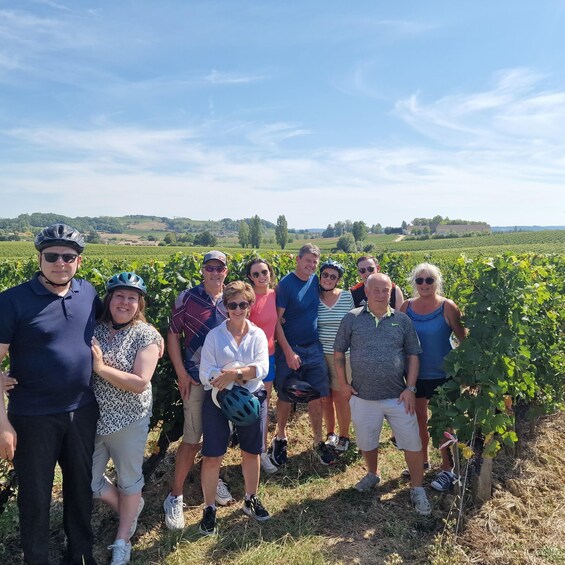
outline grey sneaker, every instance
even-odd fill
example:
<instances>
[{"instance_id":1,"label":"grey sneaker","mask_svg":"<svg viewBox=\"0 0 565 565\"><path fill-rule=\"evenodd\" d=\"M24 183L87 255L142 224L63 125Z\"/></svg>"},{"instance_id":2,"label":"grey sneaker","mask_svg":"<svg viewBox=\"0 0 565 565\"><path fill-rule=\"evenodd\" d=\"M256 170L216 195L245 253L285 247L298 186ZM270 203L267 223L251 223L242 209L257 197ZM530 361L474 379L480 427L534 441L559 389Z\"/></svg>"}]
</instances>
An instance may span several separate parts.
<instances>
[{"instance_id":1,"label":"grey sneaker","mask_svg":"<svg viewBox=\"0 0 565 565\"><path fill-rule=\"evenodd\" d=\"M184 528L185 522L183 509L185 508L182 495L175 497L169 494L163 504L165 515L165 521L166 527L170 530L179 530Z\"/></svg>"},{"instance_id":2,"label":"grey sneaker","mask_svg":"<svg viewBox=\"0 0 565 565\"><path fill-rule=\"evenodd\" d=\"M140 500L137 513L131 525L129 533L129 538L133 537L136 531L139 517L144 507L145 503L145 502L142 496Z\"/></svg>"},{"instance_id":3,"label":"grey sneaker","mask_svg":"<svg viewBox=\"0 0 565 565\"><path fill-rule=\"evenodd\" d=\"M260 454L260 462L262 470L268 475L274 474L278 471L278 467L272 463L268 453L265 452Z\"/></svg>"},{"instance_id":4,"label":"grey sneaker","mask_svg":"<svg viewBox=\"0 0 565 565\"><path fill-rule=\"evenodd\" d=\"M372 473L368 473L353 487L357 490L361 492L369 491L380 483L381 479L378 475Z\"/></svg>"},{"instance_id":5,"label":"grey sneaker","mask_svg":"<svg viewBox=\"0 0 565 565\"><path fill-rule=\"evenodd\" d=\"M233 503L234 500L226 485L221 478L218 481L216 495L215 500L217 505L222 506L227 506Z\"/></svg>"},{"instance_id":6,"label":"grey sneaker","mask_svg":"<svg viewBox=\"0 0 565 565\"><path fill-rule=\"evenodd\" d=\"M112 556L111 565L125 565L130 562L131 554L131 543L126 541L122 539L114 540L114 543L107 548L112 551Z\"/></svg>"},{"instance_id":7,"label":"grey sneaker","mask_svg":"<svg viewBox=\"0 0 565 565\"><path fill-rule=\"evenodd\" d=\"M410 499L416 513L422 516L429 516L432 512L426 493L423 487L416 487L410 489Z\"/></svg>"},{"instance_id":8,"label":"grey sneaker","mask_svg":"<svg viewBox=\"0 0 565 565\"><path fill-rule=\"evenodd\" d=\"M325 445L330 449L336 449L338 445L339 441L339 440L338 436L334 433L329 433L325 442Z\"/></svg>"}]
</instances>

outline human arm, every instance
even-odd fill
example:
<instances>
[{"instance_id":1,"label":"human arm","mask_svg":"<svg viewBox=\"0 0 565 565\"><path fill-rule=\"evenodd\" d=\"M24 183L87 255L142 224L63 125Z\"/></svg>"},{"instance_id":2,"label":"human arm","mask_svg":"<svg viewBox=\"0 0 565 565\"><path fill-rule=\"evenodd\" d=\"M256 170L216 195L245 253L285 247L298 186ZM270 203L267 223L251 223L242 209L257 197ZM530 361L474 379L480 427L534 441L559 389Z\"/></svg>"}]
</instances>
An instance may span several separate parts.
<instances>
[{"instance_id":1,"label":"human arm","mask_svg":"<svg viewBox=\"0 0 565 565\"><path fill-rule=\"evenodd\" d=\"M98 375L109 383L117 388L135 393L140 394L148 387L156 367L159 358L160 346L156 342L148 345L137 351L131 373L123 371L105 364L99 342L94 337L92 341L93 369Z\"/></svg>"},{"instance_id":2,"label":"human arm","mask_svg":"<svg viewBox=\"0 0 565 565\"><path fill-rule=\"evenodd\" d=\"M404 303L404 297L402 291L398 285L395 285L395 291L394 289L395 295L395 305L403 305Z\"/></svg>"},{"instance_id":3,"label":"human arm","mask_svg":"<svg viewBox=\"0 0 565 565\"><path fill-rule=\"evenodd\" d=\"M292 349L286 338L282 321L284 318L284 313L286 309L282 307L277 307L278 321L275 331L277 342L279 346L282 350L285 356L285 359L288 367L293 370L299 370L301 363L301 359Z\"/></svg>"},{"instance_id":4,"label":"human arm","mask_svg":"<svg viewBox=\"0 0 565 565\"><path fill-rule=\"evenodd\" d=\"M406 386L415 388L419 372L419 359L418 355L406 355ZM415 414L416 398L416 394L407 388L399 395L398 404L404 402L406 413Z\"/></svg>"},{"instance_id":5,"label":"human arm","mask_svg":"<svg viewBox=\"0 0 565 565\"><path fill-rule=\"evenodd\" d=\"M6 459L11 460L13 459L17 444L17 435L14 429L8 420L3 395L0 404L0 457ZM9 344L0 343L0 362L6 355L9 348ZM2 385L4 388L4 384L2 381Z\"/></svg>"},{"instance_id":6,"label":"human arm","mask_svg":"<svg viewBox=\"0 0 565 565\"><path fill-rule=\"evenodd\" d=\"M12 377L9 376L9 372L0 371L0 381L2 381L2 388L5 393L9 393L10 389L11 390L18 384L16 379Z\"/></svg>"},{"instance_id":7,"label":"human arm","mask_svg":"<svg viewBox=\"0 0 565 565\"><path fill-rule=\"evenodd\" d=\"M167 334L167 348L168 354L177 376L178 386L179 392L183 400L188 400L190 393L190 389L192 385L192 380L185 367L182 356L181 339L181 334L174 333L169 330Z\"/></svg>"},{"instance_id":8,"label":"human arm","mask_svg":"<svg viewBox=\"0 0 565 565\"><path fill-rule=\"evenodd\" d=\"M346 362L345 353L341 352L334 352L333 356L334 358L334 364L336 372L339 388L339 394L343 396L348 402L352 395L357 395L357 391L347 382L346 377Z\"/></svg>"},{"instance_id":9,"label":"human arm","mask_svg":"<svg viewBox=\"0 0 565 565\"><path fill-rule=\"evenodd\" d=\"M452 300L446 299L444 309L444 315L448 324L459 341L462 341L467 335L467 330L462 324L461 318L462 318L461 312L457 306Z\"/></svg>"},{"instance_id":10,"label":"human arm","mask_svg":"<svg viewBox=\"0 0 565 565\"><path fill-rule=\"evenodd\" d=\"M399 307L399 311L406 313L408 306L410 302L410 299L407 299L401 303L401 306Z\"/></svg>"}]
</instances>

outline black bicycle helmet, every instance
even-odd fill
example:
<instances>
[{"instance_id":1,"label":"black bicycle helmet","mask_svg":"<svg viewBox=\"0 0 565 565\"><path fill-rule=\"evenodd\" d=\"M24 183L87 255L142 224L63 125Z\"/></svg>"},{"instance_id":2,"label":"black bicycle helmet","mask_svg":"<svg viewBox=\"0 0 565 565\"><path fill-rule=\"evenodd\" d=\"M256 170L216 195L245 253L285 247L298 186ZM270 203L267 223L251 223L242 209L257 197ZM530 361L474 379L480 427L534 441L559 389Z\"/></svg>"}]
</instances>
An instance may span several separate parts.
<instances>
[{"instance_id":1,"label":"black bicycle helmet","mask_svg":"<svg viewBox=\"0 0 565 565\"><path fill-rule=\"evenodd\" d=\"M63 223L57 223L42 229L37 235L34 242L36 250L41 251L49 247L60 246L70 247L74 249L79 253L82 253L85 247L84 237L75 229L68 225Z\"/></svg>"},{"instance_id":2,"label":"black bicycle helmet","mask_svg":"<svg viewBox=\"0 0 565 565\"><path fill-rule=\"evenodd\" d=\"M320 265L320 274L326 269L330 268L335 270L338 271L340 279L342 277L345 271L345 270L344 266L340 263L331 259L329 259Z\"/></svg>"},{"instance_id":3,"label":"black bicycle helmet","mask_svg":"<svg viewBox=\"0 0 565 565\"><path fill-rule=\"evenodd\" d=\"M142 278L134 272L122 272L111 277L107 282L105 287L107 292L113 291L119 288L126 288L138 291L143 295L147 295L147 288Z\"/></svg>"},{"instance_id":4,"label":"black bicycle helmet","mask_svg":"<svg viewBox=\"0 0 565 565\"><path fill-rule=\"evenodd\" d=\"M300 403L307 403L313 400L320 398L320 392L315 389L307 382L295 377L288 377L283 388L291 402Z\"/></svg>"}]
</instances>

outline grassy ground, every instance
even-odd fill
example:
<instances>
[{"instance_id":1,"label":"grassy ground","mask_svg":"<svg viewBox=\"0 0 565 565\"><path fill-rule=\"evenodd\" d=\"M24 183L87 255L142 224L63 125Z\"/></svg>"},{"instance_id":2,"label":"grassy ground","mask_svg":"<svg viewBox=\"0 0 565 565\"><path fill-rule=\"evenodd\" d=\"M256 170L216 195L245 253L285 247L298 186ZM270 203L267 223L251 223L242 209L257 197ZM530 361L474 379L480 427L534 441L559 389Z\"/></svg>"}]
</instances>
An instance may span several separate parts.
<instances>
[{"instance_id":1,"label":"grassy ground","mask_svg":"<svg viewBox=\"0 0 565 565\"><path fill-rule=\"evenodd\" d=\"M218 509L220 535L203 539L198 533L197 526L202 514L202 498L199 483L199 464L185 486L186 529L173 534L164 528L162 506L174 466L174 444L143 493L147 502L134 540L133 563L174 565L187 563L250 564L428 564L439 565L476 563L485 564L565 563L565 483L562 472L565 458L560 447L565 441L565 414L545 419L539 434L521 445L521 458L505 455L495 461L495 493L493 499L481 508L468 510L467 520L456 537L452 527L456 499L451 495L439 495L427 488L434 508L431 518L418 518L410 508L407 482L399 477L404 465L402 454L389 442L390 432L384 431L380 468L384 480L376 491L358 494L351 486L365 474L362 461L355 449L330 468L322 467L311 454L307 415L299 410L290 426L289 463L275 475L261 480L259 495L273 517L262 525L249 519L240 510L244 492L237 448L229 450L222 473L237 501L232 507ZM20 564L17 536L17 512L13 502L0 517L0 561ZM93 519L96 541L96 555L100 564L107 563L109 552L104 548L112 542L117 523L108 508L96 503ZM56 487L52 511L53 557L58 556L62 546L60 493ZM426 476L426 486L434 475L433 471Z\"/></svg>"}]
</instances>

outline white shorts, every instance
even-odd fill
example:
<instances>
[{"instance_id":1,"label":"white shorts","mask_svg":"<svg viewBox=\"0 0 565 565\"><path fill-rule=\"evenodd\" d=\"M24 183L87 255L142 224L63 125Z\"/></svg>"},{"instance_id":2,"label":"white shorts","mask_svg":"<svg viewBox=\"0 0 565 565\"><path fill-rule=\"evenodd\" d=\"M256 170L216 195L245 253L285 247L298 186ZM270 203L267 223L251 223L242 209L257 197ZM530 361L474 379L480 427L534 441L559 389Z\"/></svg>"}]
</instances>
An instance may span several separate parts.
<instances>
[{"instance_id":1,"label":"white shorts","mask_svg":"<svg viewBox=\"0 0 565 565\"><path fill-rule=\"evenodd\" d=\"M374 400L365 400L353 395L350 400L351 416L355 431L355 440L358 447L363 451L371 451L378 448L384 418L386 418L395 436L398 448L407 451L420 451L422 447L419 433L419 429L416 414L406 413L404 403L398 404L398 399Z\"/></svg>"}]
</instances>

